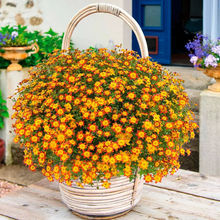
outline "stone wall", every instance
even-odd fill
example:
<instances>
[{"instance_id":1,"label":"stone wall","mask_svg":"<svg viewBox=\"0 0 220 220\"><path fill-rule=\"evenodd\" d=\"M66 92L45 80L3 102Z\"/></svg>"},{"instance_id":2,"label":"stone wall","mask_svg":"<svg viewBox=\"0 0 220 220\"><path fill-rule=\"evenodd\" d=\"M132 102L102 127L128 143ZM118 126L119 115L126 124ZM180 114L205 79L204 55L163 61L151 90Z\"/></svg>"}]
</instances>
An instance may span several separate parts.
<instances>
[{"instance_id":1,"label":"stone wall","mask_svg":"<svg viewBox=\"0 0 220 220\"><path fill-rule=\"evenodd\" d=\"M10 25L26 25L31 30L39 30L42 28L43 20L42 12L40 9L40 0L0 0L0 18L1 26Z\"/></svg>"}]
</instances>

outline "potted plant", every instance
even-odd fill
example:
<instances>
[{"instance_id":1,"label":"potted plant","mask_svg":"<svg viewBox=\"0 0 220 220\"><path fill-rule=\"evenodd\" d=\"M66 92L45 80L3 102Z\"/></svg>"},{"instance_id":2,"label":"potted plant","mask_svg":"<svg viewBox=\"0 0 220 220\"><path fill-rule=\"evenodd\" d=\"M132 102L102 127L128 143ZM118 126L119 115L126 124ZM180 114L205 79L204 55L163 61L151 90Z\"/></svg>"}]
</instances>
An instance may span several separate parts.
<instances>
[{"instance_id":1,"label":"potted plant","mask_svg":"<svg viewBox=\"0 0 220 220\"><path fill-rule=\"evenodd\" d=\"M198 33L193 41L186 44L186 49L190 52L189 57L190 55L190 61L198 70L202 70L207 76L212 77L216 79L216 83L208 87L209 90L217 92L220 92L220 38L215 41L211 41L206 37Z\"/></svg>"},{"instance_id":2,"label":"potted plant","mask_svg":"<svg viewBox=\"0 0 220 220\"><path fill-rule=\"evenodd\" d=\"M5 118L9 117L8 110L7 106L5 105L6 101L2 98L1 90L0 93L0 128L1 130L4 126L4 118ZM5 144L4 140L0 138L0 161L1 163L4 158L5 150Z\"/></svg>"},{"instance_id":3,"label":"potted plant","mask_svg":"<svg viewBox=\"0 0 220 220\"><path fill-rule=\"evenodd\" d=\"M179 161L179 155L190 154L190 150L186 150L181 146L194 136L194 130L198 126L193 121L193 114L190 109L188 96L184 91L181 80L177 79L174 74L165 70L158 64L145 57L147 53L146 41L142 33L137 36L141 43L141 47L144 57L140 58L135 52L121 49L117 47L113 50L101 49L97 50L89 49L84 51L76 50L57 50L46 60L34 67L29 73L29 77L22 82L17 92L13 108L15 112L12 117L16 120L13 126L16 134L14 141L19 142L24 149L24 163L33 171L40 168L49 181L59 180L62 199L73 212L84 217L101 218L113 218L132 209L139 202L142 192L143 182L160 182L164 176L175 173L180 166ZM94 14L98 10L110 13L121 14L137 25L125 12L112 5L92 4L81 11L90 14L90 9ZM76 16L69 26L63 40L63 49L68 48L74 22L80 22ZM80 12L77 15L81 16Z\"/></svg>"},{"instance_id":4,"label":"potted plant","mask_svg":"<svg viewBox=\"0 0 220 220\"><path fill-rule=\"evenodd\" d=\"M7 27L2 27L0 31L0 49L4 51L0 53L0 54L3 58L11 61L11 63L6 70L11 71L16 70L20 70L23 68L22 67L18 62L25 59L33 54L37 53L39 49L37 43L29 42L27 36L28 32L26 31L26 27L23 27L19 25L19 26L12 27L6 26ZM30 52L25 52L28 51Z\"/></svg>"}]
</instances>

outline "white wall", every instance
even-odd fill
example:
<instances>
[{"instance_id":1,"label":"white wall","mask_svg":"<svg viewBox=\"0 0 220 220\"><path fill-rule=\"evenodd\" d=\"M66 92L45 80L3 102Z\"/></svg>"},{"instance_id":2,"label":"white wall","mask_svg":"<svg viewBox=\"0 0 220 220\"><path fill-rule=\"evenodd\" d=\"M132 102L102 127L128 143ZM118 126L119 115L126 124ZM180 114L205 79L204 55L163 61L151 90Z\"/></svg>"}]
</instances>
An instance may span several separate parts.
<instances>
[{"instance_id":1,"label":"white wall","mask_svg":"<svg viewBox=\"0 0 220 220\"><path fill-rule=\"evenodd\" d=\"M121 19L109 14L94 14L87 17L83 19L78 25L73 34L72 39L74 43L76 48L84 49L93 46L106 47L110 46L109 40L113 41L114 44L118 44L122 43L124 48L131 49L131 30ZM40 0L40 5L39 5L44 21L41 26L43 30L47 30L51 26L56 32L65 32L67 26L71 19L77 11L89 4L99 2L104 2L114 4L126 10L130 14L132 14L132 0L68 0Z\"/></svg>"}]
</instances>

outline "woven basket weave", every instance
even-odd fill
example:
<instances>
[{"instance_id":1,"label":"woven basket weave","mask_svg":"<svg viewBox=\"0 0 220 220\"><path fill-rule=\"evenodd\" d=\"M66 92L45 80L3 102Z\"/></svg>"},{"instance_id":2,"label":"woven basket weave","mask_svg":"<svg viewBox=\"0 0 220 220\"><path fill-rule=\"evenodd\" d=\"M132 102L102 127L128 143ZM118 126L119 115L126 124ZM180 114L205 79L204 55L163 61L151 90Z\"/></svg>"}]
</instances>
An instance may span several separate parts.
<instances>
[{"instance_id":1,"label":"woven basket weave","mask_svg":"<svg viewBox=\"0 0 220 220\"><path fill-rule=\"evenodd\" d=\"M79 215L88 219L106 219L118 216L127 212L133 208L140 200L143 186L143 180L139 178L139 175L136 175L136 179L130 182L128 178L123 176L119 177L113 177L110 181L111 185L109 189L105 189L98 183L99 189L97 189L97 185L91 186L86 186L83 188L78 187L74 182L71 187L63 183L60 183L59 186L61 194L63 201L74 213ZM81 10L74 16L69 24L64 36L62 48L66 50L69 48L70 41L73 31L77 25L82 19L91 14L98 13L107 13L112 14L120 18L126 22L131 28L134 32L137 38L140 48L142 57L148 56L148 50L145 37L139 25L127 12L120 8L116 6L110 4L100 3L89 5Z\"/></svg>"},{"instance_id":2,"label":"woven basket weave","mask_svg":"<svg viewBox=\"0 0 220 220\"><path fill-rule=\"evenodd\" d=\"M136 178L135 181L130 182L127 177L121 176L123 177L115 177L111 179L111 185L109 189L106 189L99 185L99 189L97 189L97 185L91 186L86 186L83 188L78 187L74 182L71 187L63 183L59 184L60 189L62 198L65 204L72 210L76 213L86 216L94 216L102 218L110 216L114 216L122 213L132 209L140 200L143 186L143 180L140 180L140 178Z\"/></svg>"}]
</instances>

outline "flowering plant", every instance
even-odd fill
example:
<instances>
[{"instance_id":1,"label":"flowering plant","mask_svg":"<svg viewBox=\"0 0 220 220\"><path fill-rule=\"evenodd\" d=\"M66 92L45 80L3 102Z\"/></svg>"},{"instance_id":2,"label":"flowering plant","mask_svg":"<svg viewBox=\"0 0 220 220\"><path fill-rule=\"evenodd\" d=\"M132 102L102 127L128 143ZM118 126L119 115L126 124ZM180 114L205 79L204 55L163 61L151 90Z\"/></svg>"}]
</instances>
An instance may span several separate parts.
<instances>
[{"instance_id":1,"label":"flowering plant","mask_svg":"<svg viewBox=\"0 0 220 220\"><path fill-rule=\"evenodd\" d=\"M111 177L123 175L128 177L132 180L136 177L136 172L144 176L146 182L158 182L169 173L173 174L180 166L178 160L180 155L190 154L189 150L185 151L181 146L194 136L194 129L198 126L193 121L193 115L189 108L188 97L179 79L175 78L175 74L170 73L160 65L145 58L140 58L133 52L116 48L110 52L105 49L100 49L96 51L89 49L85 51L76 50L72 51L55 51L48 60L34 67L30 72L30 77L21 83L14 106L15 113L11 116L15 119L14 128L16 133L15 142L20 142L24 149L24 162L33 171L39 166L44 174L51 182L55 179L70 185L72 180L78 180L78 184L92 184L96 181L102 181L104 187L109 187L110 183L108 181Z\"/></svg>"},{"instance_id":2,"label":"flowering plant","mask_svg":"<svg viewBox=\"0 0 220 220\"><path fill-rule=\"evenodd\" d=\"M193 63L194 66L204 68L217 67L220 62L220 39L218 39L214 42L210 41L207 37L203 36L204 35L197 34L195 38L192 42L187 43L185 47L190 52L189 57L190 55L190 62Z\"/></svg>"},{"instance_id":3,"label":"flowering plant","mask_svg":"<svg viewBox=\"0 0 220 220\"><path fill-rule=\"evenodd\" d=\"M0 47L4 46L6 47L10 47L10 46L14 47L19 46L27 46L33 43L35 41L29 41L28 37L27 37L29 33L26 29L28 28L26 26L22 26L18 25L19 26L12 26L14 27L6 26L1 28L0 33Z\"/></svg>"}]
</instances>

